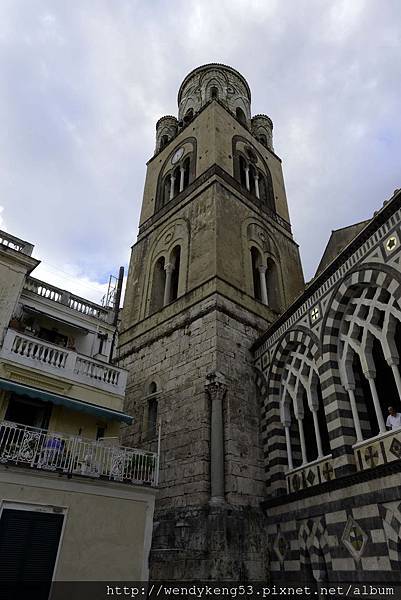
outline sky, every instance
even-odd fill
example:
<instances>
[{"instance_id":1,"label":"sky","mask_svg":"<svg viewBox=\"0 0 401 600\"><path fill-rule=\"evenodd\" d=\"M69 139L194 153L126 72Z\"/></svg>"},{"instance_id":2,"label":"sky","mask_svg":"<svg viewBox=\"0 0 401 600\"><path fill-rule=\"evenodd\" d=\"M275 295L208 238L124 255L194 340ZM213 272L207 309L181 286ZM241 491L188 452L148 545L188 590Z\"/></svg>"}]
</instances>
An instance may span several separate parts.
<instances>
[{"instance_id":1,"label":"sky","mask_svg":"<svg viewBox=\"0 0 401 600\"><path fill-rule=\"evenodd\" d=\"M401 185L401 1L395 0L37 0L1 0L0 5L0 228L35 245L34 256L43 262L32 275L98 302L106 291L109 274L117 274L120 265L128 266L131 245L135 242L147 160L154 154L155 124L160 116L177 113L177 91L187 72L210 61L228 64L243 73L252 90L252 114L267 113L274 122L274 147L282 162L294 236L300 247L306 280L312 278L332 230L369 218Z\"/></svg>"}]
</instances>

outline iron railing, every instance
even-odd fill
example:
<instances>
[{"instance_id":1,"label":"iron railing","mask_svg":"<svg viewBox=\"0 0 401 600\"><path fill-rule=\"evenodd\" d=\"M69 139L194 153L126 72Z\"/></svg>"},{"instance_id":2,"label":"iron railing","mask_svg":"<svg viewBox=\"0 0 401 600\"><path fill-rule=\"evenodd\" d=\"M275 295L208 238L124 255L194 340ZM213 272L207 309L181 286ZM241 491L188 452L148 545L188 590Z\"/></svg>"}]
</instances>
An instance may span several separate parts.
<instances>
[{"instance_id":1,"label":"iron railing","mask_svg":"<svg viewBox=\"0 0 401 600\"><path fill-rule=\"evenodd\" d=\"M0 424L0 463L10 463L48 471L56 471L68 474L73 474L96 478L103 478L120 482L157 486L158 480L159 454L127 447L107 445L107 439L97 441L46 430L3 420Z\"/></svg>"}]
</instances>

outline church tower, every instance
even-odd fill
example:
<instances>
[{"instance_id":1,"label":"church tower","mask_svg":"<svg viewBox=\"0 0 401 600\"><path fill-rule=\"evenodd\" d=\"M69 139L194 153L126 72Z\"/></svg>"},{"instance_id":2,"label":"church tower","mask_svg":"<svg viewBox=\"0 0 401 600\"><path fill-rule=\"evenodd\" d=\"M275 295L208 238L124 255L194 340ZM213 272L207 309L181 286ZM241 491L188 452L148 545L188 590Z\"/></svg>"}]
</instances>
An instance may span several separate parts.
<instances>
[{"instance_id":1,"label":"church tower","mask_svg":"<svg viewBox=\"0 0 401 600\"><path fill-rule=\"evenodd\" d=\"M265 579L267 566L264 517L259 505L265 496L265 480L260 425L260 403L249 347L304 288L298 248L292 237L280 158L273 152L272 122L267 115L251 116L251 91L244 77L231 67L212 63L194 69L182 82L178 95L178 117L164 116L156 123L156 150L148 163L137 243L132 248L119 344L119 365L129 370L125 410L134 416L134 426L125 430L123 444L155 449L159 423L161 428L160 489L157 500L150 569L151 579L232 579Z\"/></svg>"}]
</instances>

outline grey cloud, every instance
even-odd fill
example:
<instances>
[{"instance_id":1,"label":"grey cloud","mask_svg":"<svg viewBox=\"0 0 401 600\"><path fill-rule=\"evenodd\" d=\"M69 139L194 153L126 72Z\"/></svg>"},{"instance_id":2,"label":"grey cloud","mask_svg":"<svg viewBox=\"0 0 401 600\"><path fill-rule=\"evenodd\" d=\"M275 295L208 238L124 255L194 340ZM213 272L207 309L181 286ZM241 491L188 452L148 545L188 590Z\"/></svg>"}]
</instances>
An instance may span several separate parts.
<instances>
[{"instance_id":1,"label":"grey cloud","mask_svg":"<svg viewBox=\"0 0 401 600\"><path fill-rule=\"evenodd\" d=\"M241 71L248 80L253 94L253 112L267 112L274 120L275 149L282 159L295 238L300 243L307 279L313 274L331 230L368 217L400 185L401 127L399 114L400 82L400 3L396 0L323 3L317 0L281 1L165 1L83 0L79 3L9 0L0 7L0 125L4 136L0 144L0 187L4 221L10 231L35 243L42 259L62 268L68 264L75 277L102 282L129 258L129 247L135 239L147 160L154 150L154 125L159 116L176 112L176 93L185 74L199 64L215 61L228 63Z\"/></svg>"}]
</instances>

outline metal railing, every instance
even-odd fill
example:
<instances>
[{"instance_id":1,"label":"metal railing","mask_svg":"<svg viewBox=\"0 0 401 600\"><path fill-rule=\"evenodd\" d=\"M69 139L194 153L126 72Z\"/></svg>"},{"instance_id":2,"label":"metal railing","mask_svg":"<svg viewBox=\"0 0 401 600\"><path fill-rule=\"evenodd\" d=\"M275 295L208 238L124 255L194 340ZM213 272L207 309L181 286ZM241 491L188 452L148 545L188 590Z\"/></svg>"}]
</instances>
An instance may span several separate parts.
<instances>
[{"instance_id":1,"label":"metal railing","mask_svg":"<svg viewBox=\"0 0 401 600\"><path fill-rule=\"evenodd\" d=\"M97 304L84 299L69 292L47 283L36 279L32 277L28 277L25 282L24 286L24 290L31 292L40 296L68 307L73 310L89 316L94 317L103 321L108 322L111 311Z\"/></svg>"},{"instance_id":2,"label":"metal railing","mask_svg":"<svg viewBox=\"0 0 401 600\"><path fill-rule=\"evenodd\" d=\"M96 478L103 478L120 482L157 486L158 480L159 454L121 446L106 446L107 440L92 440L57 432L53 432L4 420L0 425L0 463L10 463L48 471L56 471L68 474L73 474Z\"/></svg>"}]
</instances>

